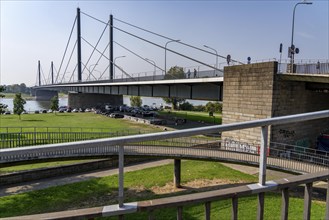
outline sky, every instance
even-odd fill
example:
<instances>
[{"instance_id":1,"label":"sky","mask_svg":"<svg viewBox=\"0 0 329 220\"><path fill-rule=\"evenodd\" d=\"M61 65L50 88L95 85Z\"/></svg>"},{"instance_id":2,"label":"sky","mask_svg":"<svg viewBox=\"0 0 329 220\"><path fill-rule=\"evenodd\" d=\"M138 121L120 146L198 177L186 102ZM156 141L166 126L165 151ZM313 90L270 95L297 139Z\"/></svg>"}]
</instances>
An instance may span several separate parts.
<instances>
[{"instance_id":1,"label":"sky","mask_svg":"<svg viewBox=\"0 0 329 220\"><path fill-rule=\"evenodd\" d=\"M7 85L24 83L28 86L33 86L37 84L38 63L40 59L42 76L42 84L50 82L51 61L54 63L54 81L59 82L77 78L74 68L77 62L76 52L73 48L76 38L76 29L73 29L72 38L62 65L61 63L77 11L78 6L81 11L81 25L82 45L83 79L105 77L109 75L107 68L109 62L104 56L108 57L109 52L104 50L109 40L109 32L106 28L103 38L99 39L106 25L85 15L89 15L107 23L110 13L114 18L114 27L126 31L163 47L167 43L167 49L173 50L198 60L203 63L213 66L218 63L219 69L226 65L226 59L220 58L217 61L215 56L183 45L178 42L168 43L168 39L162 38L125 24L123 21L164 36L212 52L216 51L220 55L225 57L229 54L233 59L246 63L247 57L251 57L251 62L256 62L280 59L279 44L283 43L282 62L288 62L288 48L291 44L293 9L296 3L301 2L292 0L254 1L241 0L195 1L31 1L16 1L0 0L0 38L0 85ZM113 34L115 43L113 48L116 64L132 76L152 73L154 69L153 63L157 65L156 72L165 69L165 56L167 70L172 66L182 66L186 70L196 68L200 71L207 68L203 65L182 57L141 40L116 29ZM297 62L329 61L329 0L315 0L312 5L298 5L295 14L294 43L301 51L295 57ZM96 51L91 57L93 49L87 42L95 46L98 41L97 51L106 51L103 57ZM121 77L122 73L121 69L115 68L115 77ZM204 48L205 44L213 49ZM71 62L68 61L72 52ZM152 60L147 63L145 59ZM93 75L87 74L92 71Z\"/></svg>"}]
</instances>

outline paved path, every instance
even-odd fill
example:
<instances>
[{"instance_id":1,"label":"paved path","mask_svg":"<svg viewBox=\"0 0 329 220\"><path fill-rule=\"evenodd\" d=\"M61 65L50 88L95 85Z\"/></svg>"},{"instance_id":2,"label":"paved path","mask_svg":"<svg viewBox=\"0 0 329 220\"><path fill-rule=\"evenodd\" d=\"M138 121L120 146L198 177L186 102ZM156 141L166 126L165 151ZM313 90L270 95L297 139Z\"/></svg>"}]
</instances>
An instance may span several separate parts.
<instances>
[{"instance_id":1,"label":"paved path","mask_svg":"<svg viewBox=\"0 0 329 220\"><path fill-rule=\"evenodd\" d=\"M21 183L16 185L4 186L0 189L0 197L5 196L22 193L30 191L44 189L49 187L63 185L83 181L95 178L103 177L118 174L118 168L112 168L107 170L88 172L89 173L77 174L69 175L61 177L57 177L28 182L26 183ZM125 168L125 172L140 170L151 167L154 167L168 164L173 163L173 159L165 159L167 160L162 160L150 162L127 166ZM247 166L225 163L221 164L248 174L254 175L258 175L258 167ZM268 180L277 179L281 178L286 177L293 174L289 174L277 171L267 170Z\"/></svg>"}]
</instances>

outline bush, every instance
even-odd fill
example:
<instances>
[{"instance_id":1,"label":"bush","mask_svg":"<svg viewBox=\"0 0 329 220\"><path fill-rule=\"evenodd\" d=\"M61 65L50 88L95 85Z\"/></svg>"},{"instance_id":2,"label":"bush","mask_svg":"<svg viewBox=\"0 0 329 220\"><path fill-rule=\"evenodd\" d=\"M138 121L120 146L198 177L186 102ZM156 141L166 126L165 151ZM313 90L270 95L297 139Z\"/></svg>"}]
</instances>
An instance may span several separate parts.
<instances>
[{"instance_id":1,"label":"bush","mask_svg":"<svg viewBox=\"0 0 329 220\"><path fill-rule=\"evenodd\" d=\"M205 106L201 105L194 106L194 109L192 110L201 112L205 111Z\"/></svg>"},{"instance_id":2,"label":"bush","mask_svg":"<svg viewBox=\"0 0 329 220\"><path fill-rule=\"evenodd\" d=\"M208 112L217 112L221 113L222 111L222 103L216 102L208 102L205 107L205 111Z\"/></svg>"},{"instance_id":3,"label":"bush","mask_svg":"<svg viewBox=\"0 0 329 220\"><path fill-rule=\"evenodd\" d=\"M194 109L192 104L189 103L189 102L185 102L179 105L179 110L193 111L192 110Z\"/></svg>"}]
</instances>

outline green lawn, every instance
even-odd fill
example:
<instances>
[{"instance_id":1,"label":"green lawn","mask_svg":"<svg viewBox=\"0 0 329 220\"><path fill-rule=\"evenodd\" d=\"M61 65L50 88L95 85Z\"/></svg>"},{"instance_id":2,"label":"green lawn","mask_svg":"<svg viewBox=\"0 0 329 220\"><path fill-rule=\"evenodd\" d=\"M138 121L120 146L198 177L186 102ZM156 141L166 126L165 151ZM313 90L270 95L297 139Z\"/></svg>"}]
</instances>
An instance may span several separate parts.
<instances>
[{"instance_id":1,"label":"green lawn","mask_svg":"<svg viewBox=\"0 0 329 220\"><path fill-rule=\"evenodd\" d=\"M80 163L94 161L91 159L87 159L81 160L83 159L67 160L63 159L63 160L54 161L42 162L35 162L30 164L14 165L16 166L2 167L0 169L0 175L6 173L16 172L21 171L36 169L45 168L56 167L60 166L69 165Z\"/></svg>"},{"instance_id":2,"label":"green lawn","mask_svg":"<svg viewBox=\"0 0 329 220\"><path fill-rule=\"evenodd\" d=\"M80 131L82 127L84 131L89 130L86 128L92 128L97 131L96 127L97 128L108 129L108 131L138 130L147 131L153 131L155 132L160 130L145 124L133 122L129 120L123 119L115 119L98 114L90 113L57 113L56 115L53 113L49 113L45 114L29 114L21 115L21 121L17 115L0 115L0 128L2 132L6 131L5 127L15 127L18 129L10 129L11 132L16 131L20 131L19 127L26 127L23 131L34 131L34 127L36 127L38 131L47 131L47 127L54 127L56 128L61 127L64 132L66 127L68 131ZM27 129L28 126L31 129Z\"/></svg>"},{"instance_id":3,"label":"green lawn","mask_svg":"<svg viewBox=\"0 0 329 220\"><path fill-rule=\"evenodd\" d=\"M94 179L77 183L53 187L47 189L3 197L0 198L0 217L14 216L81 208L100 206L116 203L118 183L117 175L107 177ZM173 164L137 171L125 173L126 198L125 202L139 201L183 194L182 192L176 193L157 194L153 191L154 187L163 187L172 182L173 170ZM224 166L216 162L192 161L182 161L182 184L199 179L220 179L231 183L252 182L257 182L257 177L239 172ZM280 208L281 194L270 193L266 195L265 215L264 219L280 219ZM255 219L257 208L257 201L256 197L239 198L239 213L240 219ZM212 213L214 219L230 219L231 207L231 200L225 200L212 203ZM303 199L290 198L289 219L302 219L303 203ZM184 207L184 219L203 219L204 207L202 206ZM312 207L312 219L323 219L325 208L325 202L313 202ZM175 219L175 210L171 209L154 212L158 219ZM127 215L127 219L147 219L144 214Z\"/></svg>"},{"instance_id":4,"label":"green lawn","mask_svg":"<svg viewBox=\"0 0 329 220\"><path fill-rule=\"evenodd\" d=\"M164 115L168 117L174 117L186 119L190 121L202 122L212 124L221 124L222 122L222 115L217 113L214 113L214 116L209 116L209 113L207 112L186 111L179 111L166 110L158 112L162 115Z\"/></svg>"}]
</instances>

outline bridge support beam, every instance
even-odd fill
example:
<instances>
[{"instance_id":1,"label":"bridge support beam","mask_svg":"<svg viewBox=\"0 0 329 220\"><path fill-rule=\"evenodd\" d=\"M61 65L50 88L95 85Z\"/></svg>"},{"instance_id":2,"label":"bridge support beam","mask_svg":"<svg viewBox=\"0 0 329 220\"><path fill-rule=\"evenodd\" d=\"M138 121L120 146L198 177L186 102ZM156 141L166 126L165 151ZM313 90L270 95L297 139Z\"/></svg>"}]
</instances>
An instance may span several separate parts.
<instances>
[{"instance_id":1,"label":"bridge support beam","mask_svg":"<svg viewBox=\"0 0 329 220\"><path fill-rule=\"evenodd\" d=\"M177 188L181 188L181 160L179 159L174 159L174 186Z\"/></svg>"}]
</instances>

